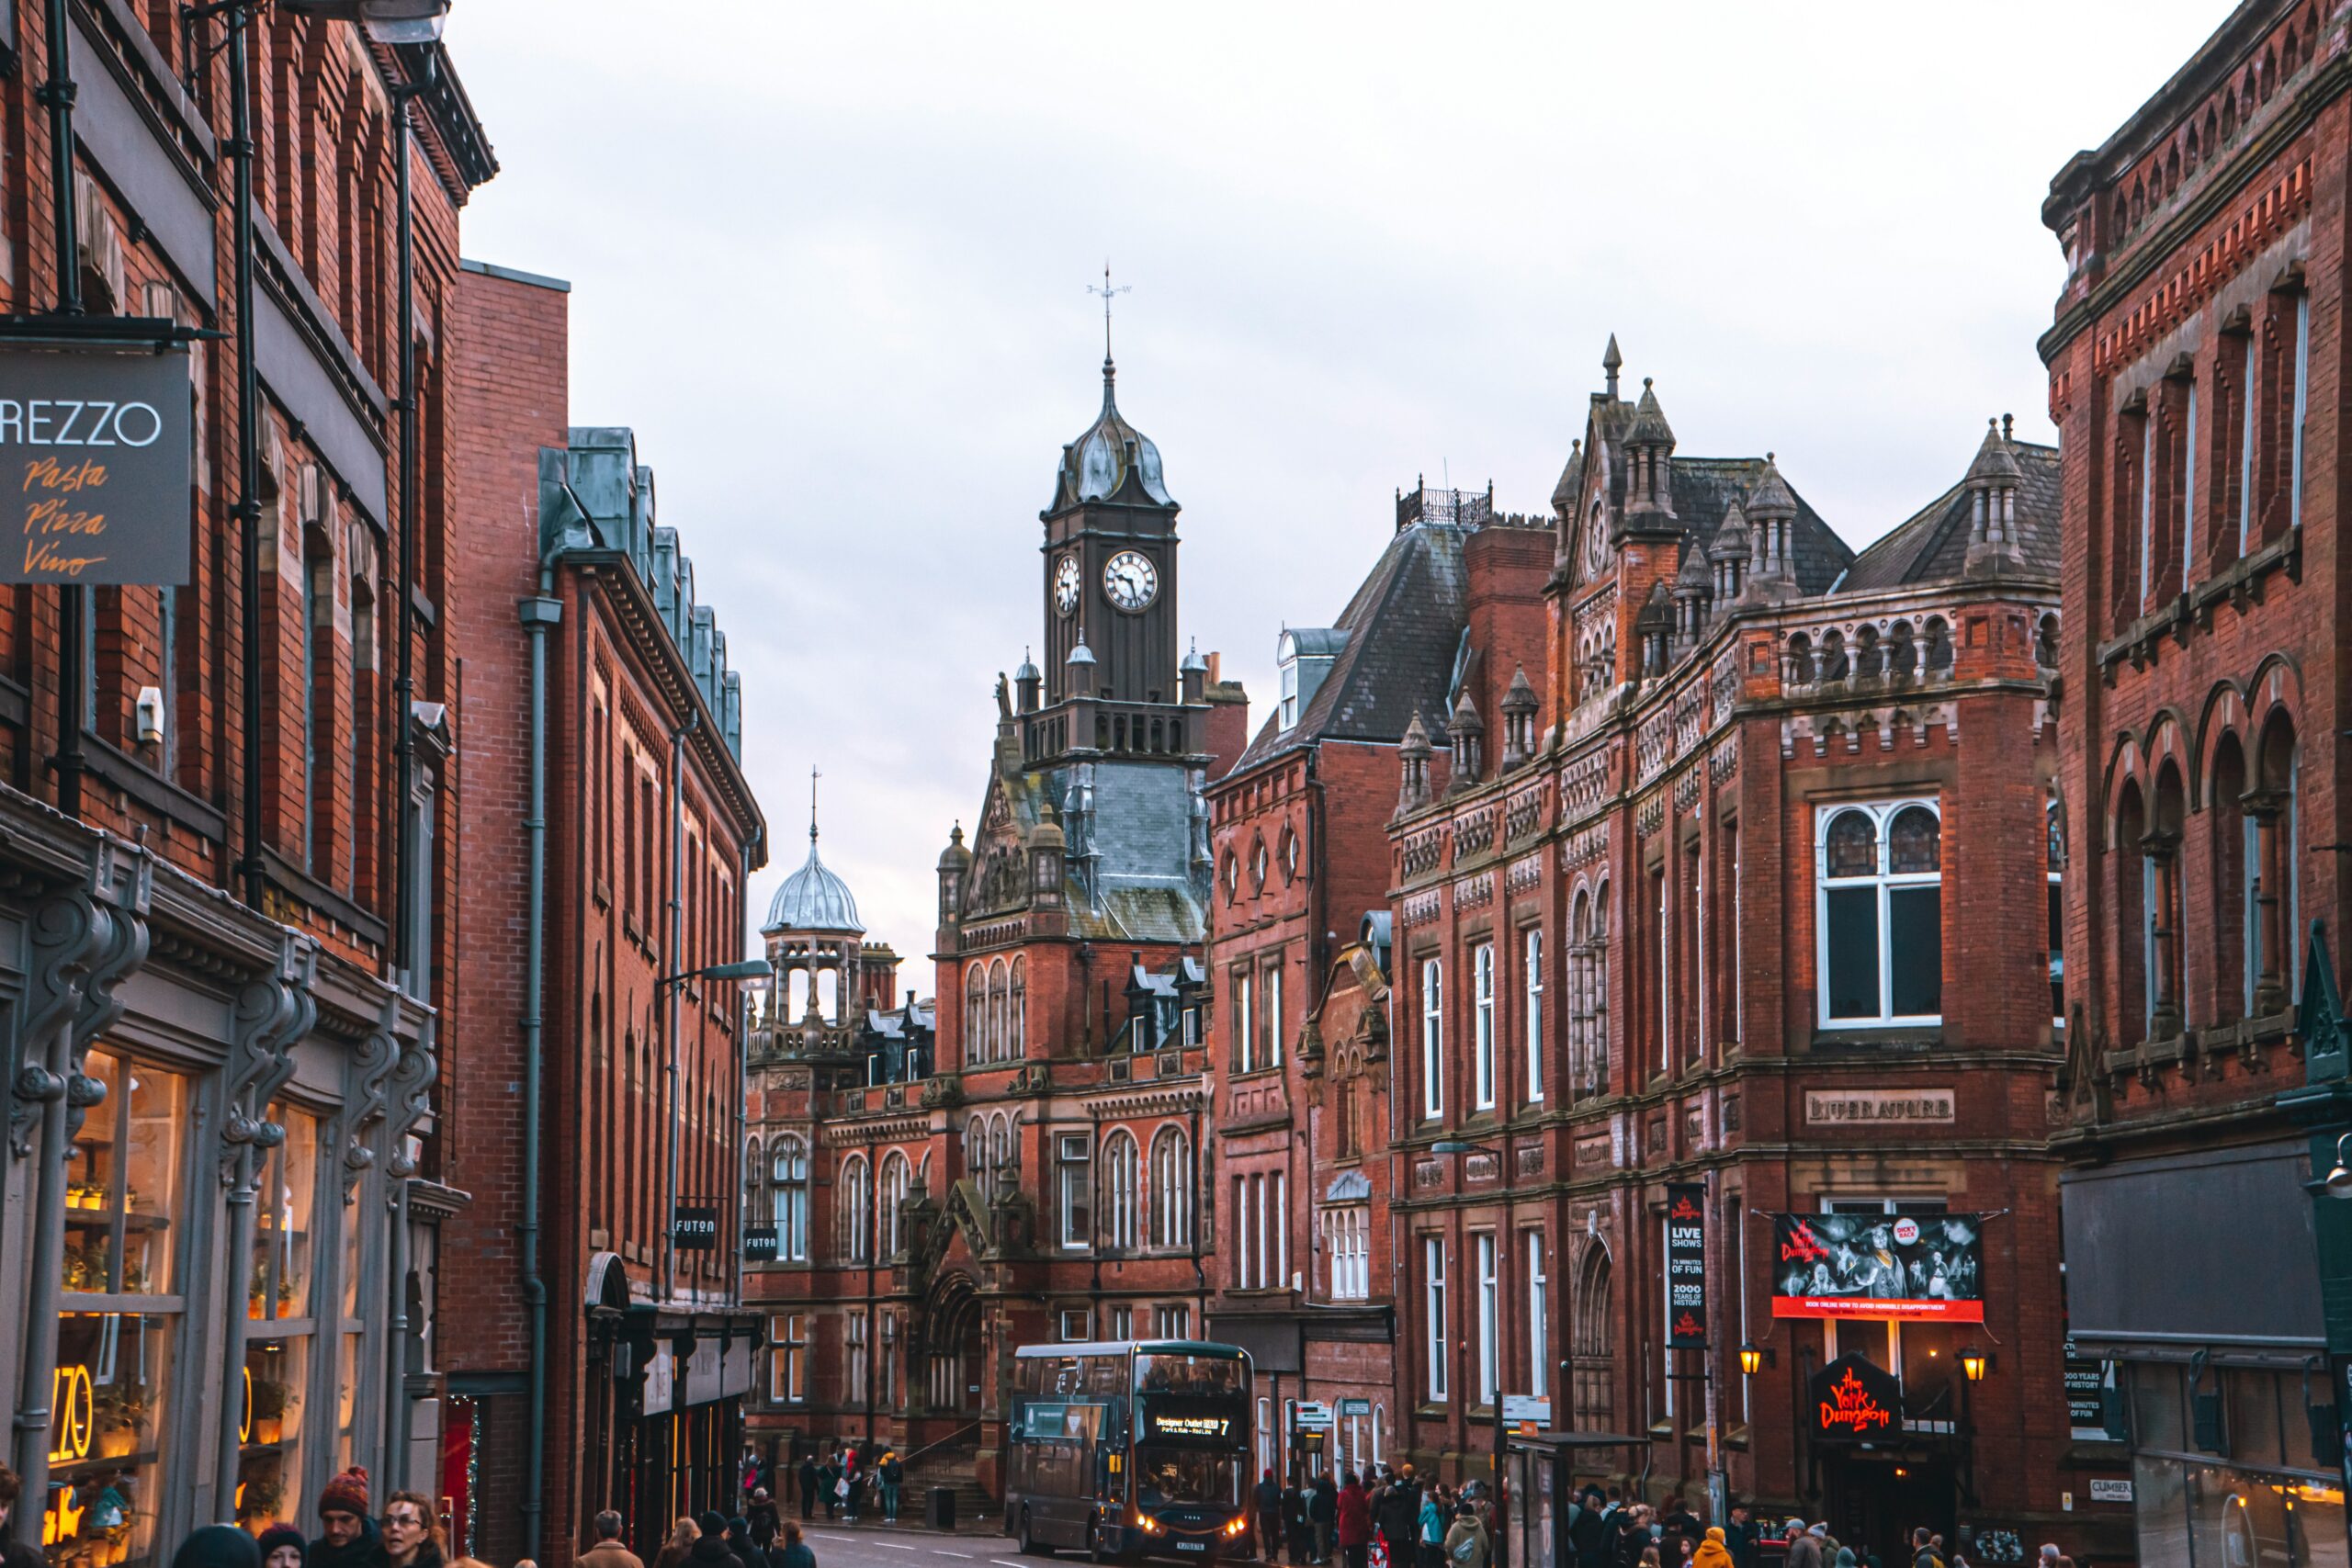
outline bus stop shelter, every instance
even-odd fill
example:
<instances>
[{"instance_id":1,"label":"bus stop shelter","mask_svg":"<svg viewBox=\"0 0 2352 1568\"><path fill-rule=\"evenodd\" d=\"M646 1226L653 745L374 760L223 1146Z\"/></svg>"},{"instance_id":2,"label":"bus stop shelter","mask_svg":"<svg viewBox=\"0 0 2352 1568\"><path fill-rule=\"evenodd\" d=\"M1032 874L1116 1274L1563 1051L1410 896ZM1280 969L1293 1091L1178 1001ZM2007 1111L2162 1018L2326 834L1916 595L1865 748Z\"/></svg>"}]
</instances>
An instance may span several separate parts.
<instances>
[{"instance_id":1,"label":"bus stop shelter","mask_svg":"<svg viewBox=\"0 0 2352 1568\"><path fill-rule=\"evenodd\" d=\"M1579 1482L1638 1469L1638 1450L1648 1447L1648 1438L1617 1433L1537 1430L1516 1432L1508 1437L1502 1537L1496 1544L1517 1568L1572 1568L1576 1557L1567 1539L1572 1506Z\"/></svg>"}]
</instances>

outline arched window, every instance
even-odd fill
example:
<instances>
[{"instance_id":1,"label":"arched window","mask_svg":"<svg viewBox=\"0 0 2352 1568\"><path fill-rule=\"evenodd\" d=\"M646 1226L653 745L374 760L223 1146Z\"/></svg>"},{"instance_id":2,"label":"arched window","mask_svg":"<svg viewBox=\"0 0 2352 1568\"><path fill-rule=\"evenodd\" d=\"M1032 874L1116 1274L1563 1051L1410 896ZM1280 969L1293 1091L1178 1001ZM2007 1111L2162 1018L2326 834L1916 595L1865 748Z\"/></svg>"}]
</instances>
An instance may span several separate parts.
<instances>
[{"instance_id":1,"label":"arched window","mask_svg":"<svg viewBox=\"0 0 2352 1568\"><path fill-rule=\"evenodd\" d=\"M788 1134L776 1141L771 1149L770 1172L774 1186L775 1221L777 1231L777 1258L784 1261L806 1261L808 1256L808 1168L807 1145L799 1137Z\"/></svg>"},{"instance_id":2,"label":"arched window","mask_svg":"<svg viewBox=\"0 0 2352 1568\"><path fill-rule=\"evenodd\" d=\"M871 1260L873 1205L872 1201L871 1173L864 1155L852 1155L844 1163L842 1169L839 1251L848 1263L862 1264Z\"/></svg>"},{"instance_id":3,"label":"arched window","mask_svg":"<svg viewBox=\"0 0 2352 1568\"><path fill-rule=\"evenodd\" d=\"M1817 958L1823 980L1818 1020L1826 1027L1938 1021L1941 1005L1940 820L1932 800L1822 807L1815 822L1821 837L1817 872Z\"/></svg>"},{"instance_id":4,"label":"arched window","mask_svg":"<svg viewBox=\"0 0 2352 1568\"><path fill-rule=\"evenodd\" d=\"M985 977L982 966L975 962L967 969L965 978L965 1024L961 1058L967 1066L986 1060L985 1039Z\"/></svg>"},{"instance_id":5,"label":"arched window","mask_svg":"<svg viewBox=\"0 0 2352 1568\"><path fill-rule=\"evenodd\" d=\"M1025 1055L1025 959L1015 955L1011 967L1009 1003L1009 1017L1006 1055L1011 1058L1019 1059Z\"/></svg>"},{"instance_id":6,"label":"arched window","mask_svg":"<svg viewBox=\"0 0 2352 1568\"><path fill-rule=\"evenodd\" d=\"M1017 1152L1013 1143L1012 1121L1007 1113L1000 1112L991 1120L989 1134L989 1164L991 1171L999 1174L1001 1179L1004 1172L1017 1172Z\"/></svg>"},{"instance_id":7,"label":"arched window","mask_svg":"<svg viewBox=\"0 0 2352 1568\"><path fill-rule=\"evenodd\" d=\"M986 1190L988 1168L988 1141L986 1128L981 1119L976 1114L967 1122L965 1133L963 1155L966 1174Z\"/></svg>"},{"instance_id":8,"label":"arched window","mask_svg":"<svg viewBox=\"0 0 2352 1568\"><path fill-rule=\"evenodd\" d=\"M905 1250L900 1207L908 1199L911 1177L911 1166L903 1152L893 1151L884 1162L880 1185L881 1255L886 1258L897 1258Z\"/></svg>"},{"instance_id":9,"label":"arched window","mask_svg":"<svg viewBox=\"0 0 2352 1568\"><path fill-rule=\"evenodd\" d=\"M1151 1201L1151 1244L1162 1247L1189 1247L1192 1235L1191 1154L1189 1144L1180 1128L1166 1125L1154 1137L1150 1158Z\"/></svg>"},{"instance_id":10,"label":"arched window","mask_svg":"<svg viewBox=\"0 0 2352 1568\"><path fill-rule=\"evenodd\" d=\"M1134 1137L1124 1130L1114 1131L1104 1143L1102 1235L1107 1246L1114 1249L1132 1249L1136 1246L1141 1193L1140 1151Z\"/></svg>"},{"instance_id":11,"label":"arched window","mask_svg":"<svg viewBox=\"0 0 2352 1568\"><path fill-rule=\"evenodd\" d=\"M2299 865L2294 845L2301 840L2299 792L2300 751L2294 725L2283 710L2274 711L2263 727L2256 755L2259 800L2255 838L2253 887L2256 941L2251 966L2256 974L2255 1011L2269 1013L2300 998L2303 949L2296 938L2301 928Z\"/></svg>"},{"instance_id":12,"label":"arched window","mask_svg":"<svg viewBox=\"0 0 2352 1568\"><path fill-rule=\"evenodd\" d=\"M1007 1021L1008 997L1007 969L1003 960L999 959L989 966L988 991L988 1060L1003 1060L1009 1057Z\"/></svg>"},{"instance_id":13,"label":"arched window","mask_svg":"<svg viewBox=\"0 0 2352 1568\"><path fill-rule=\"evenodd\" d=\"M1605 1248L1596 1245L1589 1247L1580 1270L1573 1310L1574 1408L1579 1430L1609 1430L1613 1420L1612 1268Z\"/></svg>"},{"instance_id":14,"label":"arched window","mask_svg":"<svg viewBox=\"0 0 2352 1568\"><path fill-rule=\"evenodd\" d=\"M744 1158L744 1224L752 1225L767 1223L773 1196L767 1185L767 1174L761 1140L754 1135L746 1145Z\"/></svg>"}]
</instances>

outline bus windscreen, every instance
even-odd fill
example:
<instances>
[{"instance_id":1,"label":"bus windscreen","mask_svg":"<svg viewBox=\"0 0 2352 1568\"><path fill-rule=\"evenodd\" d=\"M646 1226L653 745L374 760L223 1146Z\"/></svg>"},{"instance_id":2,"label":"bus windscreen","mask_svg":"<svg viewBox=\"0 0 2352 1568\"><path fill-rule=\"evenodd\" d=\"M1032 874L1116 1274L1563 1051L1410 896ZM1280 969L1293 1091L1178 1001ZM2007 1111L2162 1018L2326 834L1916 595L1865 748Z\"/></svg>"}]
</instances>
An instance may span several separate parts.
<instances>
[{"instance_id":1,"label":"bus windscreen","mask_svg":"<svg viewBox=\"0 0 2352 1568\"><path fill-rule=\"evenodd\" d=\"M1135 1453L1136 1500L1144 1506L1155 1507L1188 1504L1225 1507L1237 1506L1242 1502L1243 1456L1237 1453L1139 1445Z\"/></svg>"},{"instance_id":2,"label":"bus windscreen","mask_svg":"<svg viewBox=\"0 0 2352 1568\"><path fill-rule=\"evenodd\" d=\"M1168 1354L1139 1354L1136 1359L1136 1389L1143 1393L1240 1395L1250 1393L1247 1362L1234 1358Z\"/></svg>"}]
</instances>

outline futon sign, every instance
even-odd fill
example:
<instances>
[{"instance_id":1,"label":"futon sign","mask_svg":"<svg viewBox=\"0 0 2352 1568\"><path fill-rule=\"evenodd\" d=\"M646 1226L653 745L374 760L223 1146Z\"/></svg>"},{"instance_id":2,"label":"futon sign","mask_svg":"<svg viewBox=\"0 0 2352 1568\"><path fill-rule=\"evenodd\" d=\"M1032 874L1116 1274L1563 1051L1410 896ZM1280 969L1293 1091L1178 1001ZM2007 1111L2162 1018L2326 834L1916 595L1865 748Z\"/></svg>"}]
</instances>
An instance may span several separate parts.
<instances>
[{"instance_id":1,"label":"futon sign","mask_svg":"<svg viewBox=\"0 0 2352 1568\"><path fill-rule=\"evenodd\" d=\"M1867 1440L1892 1433L1899 1429L1900 1389L1894 1376L1857 1353L1849 1353L1832 1361L1810 1380L1808 1393L1809 1420L1815 1438L1837 1441Z\"/></svg>"},{"instance_id":2,"label":"futon sign","mask_svg":"<svg viewBox=\"0 0 2352 1568\"><path fill-rule=\"evenodd\" d=\"M1706 1190L1702 1184L1669 1184L1666 1190L1665 1244L1669 1348L1704 1348L1707 1343L1705 1218Z\"/></svg>"},{"instance_id":3,"label":"futon sign","mask_svg":"<svg viewBox=\"0 0 2352 1568\"><path fill-rule=\"evenodd\" d=\"M1777 1318L1846 1318L1982 1322L1982 1215L1974 1213L1893 1214L1860 1213L1775 1214L1772 1314Z\"/></svg>"},{"instance_id":4,"label":"futon sign","mask_svg":"<svg viewBox=\"0 0 2352 1568\"><path fill-rule=\"evenodd\" d=\"M0 583L180 585L189 581L192 521L192 396L186 347L41 346L0 341Z\"/></svg>"},{"instance_id":5,"label":"futon sign","mask_svg":"<svg viewBox=\"0 0 2352 1568\"><path fill-rule=\"evenodd\" d=\"M776 1229L774 1225L754 1225L745 1227L743 1251L744 1261L751 1263L774 1262L778 1255L778 1244Z\"/></svg>"},{"instance_id":6,"label":"futon sign","mask_svg":"<svg viewBox=\"0 0 2352 1568\"><path fill-rule=\"evenodd\" d=\"M714 1205L681 1204L673 1207L672 1245L676 1251L715 1251L718 1246L718 1209Z\"/></svg>"}]
</instances>

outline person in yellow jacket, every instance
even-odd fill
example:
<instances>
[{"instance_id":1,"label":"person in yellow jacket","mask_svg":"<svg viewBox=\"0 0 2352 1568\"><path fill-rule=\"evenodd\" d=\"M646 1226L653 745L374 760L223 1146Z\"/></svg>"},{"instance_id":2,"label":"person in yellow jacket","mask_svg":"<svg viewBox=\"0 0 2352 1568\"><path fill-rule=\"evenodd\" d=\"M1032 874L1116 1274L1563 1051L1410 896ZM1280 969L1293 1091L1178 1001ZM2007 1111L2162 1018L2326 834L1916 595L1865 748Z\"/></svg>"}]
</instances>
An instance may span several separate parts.
<instances>
[{"instance_id":1,"label":"person in yellow jacket","mask_svg":"<svg viewBox=\"0 0 2352 1568\"><path fill-rule=\"evenodd\" d=\"M1726 1544L1725 1533L1722 1527L1711 1527L1705 1529L1703 1537L1690 1560L1690 1568L1734 1568L1733 1561Z\"/></svg>"}]
</instances>

